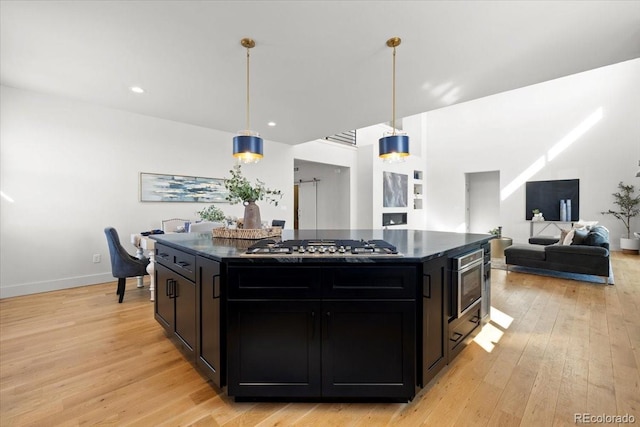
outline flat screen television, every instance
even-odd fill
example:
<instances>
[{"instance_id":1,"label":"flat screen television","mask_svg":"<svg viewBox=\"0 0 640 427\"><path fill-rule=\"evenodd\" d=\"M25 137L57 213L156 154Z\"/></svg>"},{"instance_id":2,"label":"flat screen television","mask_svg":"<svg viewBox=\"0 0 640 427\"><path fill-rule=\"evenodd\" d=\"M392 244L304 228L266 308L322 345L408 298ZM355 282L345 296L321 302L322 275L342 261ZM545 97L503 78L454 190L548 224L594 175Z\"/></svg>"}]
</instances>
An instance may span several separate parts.
<instances>
[{"instance_id":1,"label":"flat screen television","mask_svg":"<svg viewBox=\"0 0 640 427\"><path fill-rule=\"evenodd\" d=\"M525 214L526 220L531 220L533 216L532 209L538 209L543 215L545 221L561 221L560 210L560 201L569 199L571 202L571 215L567 220L572 222L579 220L579 210L580 206L579 193L579 179L564 180L534 181L526 182L526 210Z\"/></svg>"}]
</instances>

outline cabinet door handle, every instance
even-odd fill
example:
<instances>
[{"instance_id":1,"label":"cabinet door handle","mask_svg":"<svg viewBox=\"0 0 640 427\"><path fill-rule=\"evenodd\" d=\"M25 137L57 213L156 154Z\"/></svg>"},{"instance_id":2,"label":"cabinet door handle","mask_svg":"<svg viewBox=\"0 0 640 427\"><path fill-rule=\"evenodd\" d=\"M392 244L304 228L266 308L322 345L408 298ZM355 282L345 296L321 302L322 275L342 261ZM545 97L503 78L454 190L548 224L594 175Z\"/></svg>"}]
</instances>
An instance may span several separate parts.
<instances>
[{"instance_id":1,"label":"cabinet door handle","mask_svg":"<svg viewBox=\"0 0 640 427\"><path fill-rule=\"evenodd\" d=\"M213 276L213 290L212 295L213 299L219 298L220 296L220 274L217 274Z\"/></svg>"},{"instance_id":2,"label":"cabinet door handle","mask_svg":"<svg viewBox=\"0 0 640 427\"><path fill-rule=\"evenodd\" d=\"M423 287L428 288L428 292L426 294L425 291L424 289L423 292L424 297L431 299L431 275L424 275L423 278Z\"/></svg>"},{"instance_id":3,"label":"cabinet door handle","mask_svg":"<svg viewBox=\"0 0 640 427\"><path fill-rule=\"evenodd\" d=\"M315 311L313 311L311 312L312 330L312 337L311 335L312 340L315 339L316 326L315 323L316 323L315 318Z\"/></svg>"},{"instance_id":4,"label":"cabinet door handle","mask_svg":"<svg viewBox=\"0 0 640 427\"><path fill-rule=\"evenodd\" d=\"M476 324L479 323L480 318L477 316L473 316L469 321L472 323Z\"/></svg>"},{"instance_id":5,"label":"cabinet door handle","mask_svg":"<svg viewBox=\"0 0 640 427\"><path fill-rule=\"evenodd\" d=\"M179 261L175 263L181 267L181 268L185 268L189 266L191 264L184 261Z\"/></svg>"},{"instance_id":6,"label":"cabinet door handle","mask_svg":"<svg viewBox=\"0 0 640 427\"><path fill-rule=\"evenodd\" d=\"M166 293L166 296L171 298L170 288L172 279L166 279L166 285L165 289Z\"/></svg>"},{"instance_id":7,"label":"cabinet door handle","mask_svg":"<svg viewBox=\"0 0 640 427\"><path fill-rule=\"evenodd\" d=\"M177 286L178 282L175 280L173 280L173 297L176 298L179 296L177 290L178 292L178 288Z\"/></svg>"},{"instance_id":8,"label":"cabinet door handle","mask_svg":"<svg viewBox=\"0 0 640 427\"><path fill-rule=\"evenodd\" d=\"M460 339L463 335L457 332L455 332L453 337L450 339L451 341L456 342L460 340Z\"/></svg>"},{"instance_id":9,"label":"cabinet door handle","mask_svg":"<svg viewBox=\"0 0 640 427\"><path fill-rule=\"evenodd\" d=\"M169 284L170 289L169 294L169 298L173 299L174 298L177 296L176 293L176 282L174 279L170 279Z\"/></svg>"}]
</instances>

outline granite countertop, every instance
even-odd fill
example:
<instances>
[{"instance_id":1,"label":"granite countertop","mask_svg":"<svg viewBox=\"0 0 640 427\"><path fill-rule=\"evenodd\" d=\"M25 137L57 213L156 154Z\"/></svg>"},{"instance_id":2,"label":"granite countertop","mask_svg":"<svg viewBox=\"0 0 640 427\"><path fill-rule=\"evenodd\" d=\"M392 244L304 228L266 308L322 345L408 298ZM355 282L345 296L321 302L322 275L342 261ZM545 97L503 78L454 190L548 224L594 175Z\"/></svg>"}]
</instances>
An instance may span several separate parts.
<instances>
[{"instance_id":1,"label":"granite countertop","mask_svg":"<svg viewBox=\"0 0 640 427\"><path fill-rule=\"evenodd\" d=\"M357 255L337 256L255 255L245 255L246 249L257 241L255 240L213 238L211 233L183 233L151 235L157 242L195 255L199 255L219 261L238 263L274 262L291 263L326 262L349 262L360 263L383 262L405 263L422 262L449 253L459 251L468 245L485 243L494 237L489 234L476 234L415 230L284 230L280 240L297 239L301 240L312 239L339 239L364 240L381 239L395 245L400 255L395 256Z\"/></svg>"}]
</instances>

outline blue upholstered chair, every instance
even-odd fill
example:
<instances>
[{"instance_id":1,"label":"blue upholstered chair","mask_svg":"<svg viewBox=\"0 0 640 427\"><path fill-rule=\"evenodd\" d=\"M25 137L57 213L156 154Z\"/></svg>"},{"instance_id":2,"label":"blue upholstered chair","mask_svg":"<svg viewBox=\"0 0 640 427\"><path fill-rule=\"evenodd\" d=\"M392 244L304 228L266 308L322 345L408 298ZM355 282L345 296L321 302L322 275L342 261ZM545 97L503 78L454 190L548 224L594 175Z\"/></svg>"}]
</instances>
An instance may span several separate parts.
<instances>
[{"instance_id":1,"label":"blue upholstered chair","mask_svg":"<svg viewBox=\"0 0 640 427\"><path fill-rule=\"evenodd\" d=\"M112 227L107 227L104 229L109 247L113 277L118 278L118 285L116 294L119 295L119 303L122 303L125 291L126 278L142 276L148 274L146 268L149 263L149 259L145 258L139 259L129 254L121 245L117 231Z\"/></svg>"}]
</instances>

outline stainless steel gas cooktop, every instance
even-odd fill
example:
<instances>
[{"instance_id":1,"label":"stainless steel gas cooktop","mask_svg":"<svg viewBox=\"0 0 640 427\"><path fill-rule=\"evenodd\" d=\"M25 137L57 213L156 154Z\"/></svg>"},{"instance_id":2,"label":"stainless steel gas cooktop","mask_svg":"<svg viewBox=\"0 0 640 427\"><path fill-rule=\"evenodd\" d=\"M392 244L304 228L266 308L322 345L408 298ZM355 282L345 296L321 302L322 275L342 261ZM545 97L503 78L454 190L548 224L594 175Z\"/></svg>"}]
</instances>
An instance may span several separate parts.
<instances>
[{"instance_id":1,"label":"stainless steel gas cooktop","mask_svg":"<svg viewBox=\"0 0 640 427\"><path fill-rule=\"evenodd\" d=\"M382 256L389 255L398 255L396 247L386 241L380 240L329 240L325 239L315 240L293 240L277 241L269 239L263 239L248 248L245 254L260 255L303 255L326 256L337 256L370 255Z\"/></svg>"}]
</instances>

